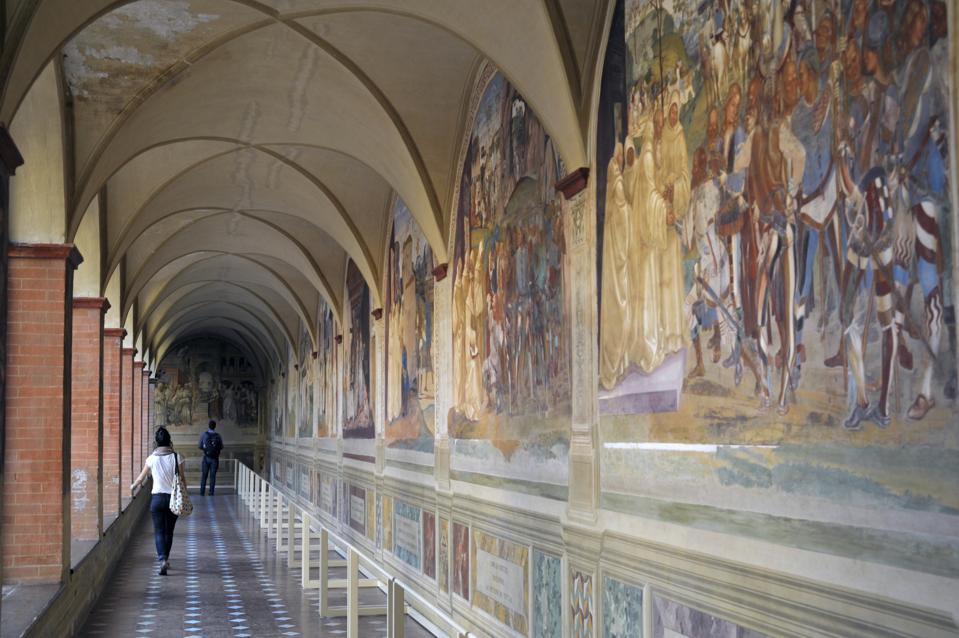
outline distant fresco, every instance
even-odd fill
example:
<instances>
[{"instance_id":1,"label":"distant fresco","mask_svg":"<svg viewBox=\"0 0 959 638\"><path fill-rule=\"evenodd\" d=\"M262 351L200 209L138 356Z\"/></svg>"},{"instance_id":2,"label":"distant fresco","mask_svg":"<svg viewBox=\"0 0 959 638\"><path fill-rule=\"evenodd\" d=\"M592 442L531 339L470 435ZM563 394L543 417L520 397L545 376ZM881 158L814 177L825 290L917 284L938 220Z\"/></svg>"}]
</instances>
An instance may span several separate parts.
<instances>
[{"instance_id":1,"label":"distant fresco","mask_svg":"<svg viewBox=\"0 0 959 638\"><path fill-rule=\"evenodd\" d=\"M349 261L346 278L349 303L345 340L347 345L346 353L347 361L344 389L345 409L343 431L344 438L374 438L373 414L371 400L370 335L370 294L368 285L354 263Z\"/></svg>"},{"instance_id":2,"label":"distant fresco","mask_svg":"<svg viewBox=\"0 0 959 638\"><path fill-rule=\"evenodd\" d=\"M652 601L652 638L764 638L764 634L741 627L734 623L686 606L655 594Z\"/></svg>"},{"instance_id":3,"label":"distant fresco","mask_svg":"<svg viewBox=\"0 0 959 638\"><path fill-rule=\"evenodd\" d=\"M200 338L179 343L165 355L156 372L157 381L153 404L155 425L168 427L173 434L194 432L199 436L211 419L218 421L218 430L227 437L247 437L256 438L259 420L260 394L265 386L253 356L228 342L212 338Z\"/></svg>"},{"instance_id":4,"label":"distant fresco","mask_svg":"<svg viewBox=\"0 0 959 638\"><path fill-rule=\"evenodd\" d=\"M312 355L312 342L309 332L304 328L301 332L297 352L299 365L297 380L298 384L297 401L297 412L298 434L299 438L311 438L314 434L314 425L315 419L314 404L316 377L316 362Z\"/></svg>"},{"instance_id":5,"label":"distant fresco","mask_svg":"<svg viewBox=\"0 0 959 638\"><path fill-rule=\"evenodd\" d=\"M318 344L315 370L317 391L316 400L316 437L323 438L334 436L335 432L336 398L337 393L336 378L336 361L335 336L336 326L333 313L325 301L321 299L318 308L318 315L317 340Z\"/></svg>"},{"instance_id":6,"label":"distant fresco","mask_svg":"<svg viewBox=\"0 0 959 638\"><path fill-rule=\"evenodd\" d=\"M936 0L765 3L626 0L617 7L603 79L596 144L599 277L599 399L605 507L646 515L674 516L712 528L741 525L751 536L777 533L759 517L747 523L726 513L657 510L639 496L730 508L749 502L750 512L839 521L850 508L872 510L862 524L901 529L954 528L959 499L959 421L957 416L953 230L955 205L949 195L949 76L946 4ZM833 553L846 553L845 541L811 530L790 540Z\"/></svg>"},{"instance_id":7,"label":"distant fresco","mask_svg":"<svg viewBox=\"0 0 959 638\"><path fill-rule=\"evenodd\" d=\"M551 140L527 103L499 73L487 85L478 107L460 181L453 264L453 406L448 427L454 443L455 469L505 476L521 476L545 482L565 484L570 410L570 358L564 262L565 244L561 196L554 187L565 171Z\"/></svg>"},{"instance_id":8,"label":"distant fresco","mask_svg":"<svg viewBox=\"0 0 959 638\"><path fill-rule=\"evenodd\" d=\"M404 202L397 197L392 209L393 227L390 251L386 335L387 343L387 415L386 438L391 447L430 452L433 448L434 427L433 402L435 391L432 350L433 328L433 252Z\"/></svg>"}]
</instances>

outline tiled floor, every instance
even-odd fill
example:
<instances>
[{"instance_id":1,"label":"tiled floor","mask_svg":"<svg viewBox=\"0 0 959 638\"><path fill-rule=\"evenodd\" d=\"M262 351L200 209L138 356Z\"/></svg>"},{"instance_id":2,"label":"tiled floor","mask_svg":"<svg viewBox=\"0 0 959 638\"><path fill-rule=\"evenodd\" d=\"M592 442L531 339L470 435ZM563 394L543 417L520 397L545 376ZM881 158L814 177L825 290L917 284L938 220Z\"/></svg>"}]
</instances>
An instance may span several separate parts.
<instances>
[{"instance_id":1,"label":"tiled floor","mask_svg":"<svg viewBox=\"0 0 959 638\"><path fill-rule=\"evenodd\" d=\"M299 568L289 569L284 561L277 558L274 547L235 496L226 493L204 498L194 495L194 514L177 522L169 575L158 576L150 517L141 522L117 572L80 633L83 637L224 637L345 636L345 618L322 619L318 614L318 590L301 590ZM360 617L359 636L372 638L386 635L386 616ZM385 605L385 596L379 590L361 589L361 603ZM423 638L432 635L407 616L406 633L410 638ZM345 605L345 591L331 590L330 605ZM332 576L345 577L342 570Z\"/></svg>"}]
</instances>

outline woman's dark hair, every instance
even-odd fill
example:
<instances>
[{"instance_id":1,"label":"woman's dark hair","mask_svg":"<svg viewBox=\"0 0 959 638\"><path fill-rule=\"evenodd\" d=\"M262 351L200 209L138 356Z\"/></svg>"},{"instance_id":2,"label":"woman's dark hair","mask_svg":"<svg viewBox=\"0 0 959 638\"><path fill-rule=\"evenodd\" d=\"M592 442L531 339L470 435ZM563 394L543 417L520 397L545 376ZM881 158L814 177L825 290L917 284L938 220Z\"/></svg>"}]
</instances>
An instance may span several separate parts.
<instances>
[{"instance_id":1,"label":"woman's dark hair","mask_svg":"<svg viewBox=\"0 0 959 638\"><path fill-rule=\"evenodd\" d=\"M164 427L159 427L155 434L155 442L158 447L172 447L172 442L171 437L169 431Z\"/></svg>"}]
</instances>

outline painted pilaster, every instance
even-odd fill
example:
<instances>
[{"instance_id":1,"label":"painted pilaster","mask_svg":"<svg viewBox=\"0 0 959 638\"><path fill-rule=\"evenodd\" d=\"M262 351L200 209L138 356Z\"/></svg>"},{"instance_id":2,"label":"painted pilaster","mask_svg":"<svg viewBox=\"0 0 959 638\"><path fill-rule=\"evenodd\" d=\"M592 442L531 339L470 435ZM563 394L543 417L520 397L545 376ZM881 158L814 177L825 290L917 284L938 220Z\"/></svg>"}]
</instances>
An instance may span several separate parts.
<instances>
[{"instance_id":1,"label":"painted pilaster","mask_svg":"<svg viewBox=\"0 0 959 638\"><path fill-rule=\"evenodd\" d=\"M572 368L572 421L571 425L568 511L570 519L585 524L593 524L597 517L599 494L599 471L596 429L598 424L597 395L596 383L598 366L597 339L595 219L595 197L589 197L592 189L586 188L589 170L581 168L564 178L556 187L564 193L568 270L569 268Z\"/></svg>"},{"instance_id":2,"label":"painted pilaster","mask_svg":"<svg viewBox=\"0 0 959 638\"><path fill-rule=\"evenodd\" d=\"M448 492L450 488L450 443L448 429L448 417L452 402L452 359L451 286L452 278L448 276L448 264L443 263L434 270L434 305L433 342L434 376L437 380L434 399L435 439L434 448L435 452L434 475L439 492Z\"/></svg>"},{"instance_id":3,"label":"painted pilaster","mask_svg":"<svg viewBox=\"0 0 959 638\"><path fill-rule=\"evenodd\" d=\"M567 259L570 287L571 350L572 354L571 369L572 414L570 439L568 517L567 567L568 571L566 586L569 635L584 638L596 636L598 628L593 614L598 600L598 562L602 537L594 531L599 507L599 465L597 439L598 416L596 379L598 366L596 315L595 199L587 187L588 169L580 168L559 182L556 187L564 196Z\"/></svg>"},{"instance_id":4,"label":"painted pilaster","mask_svg":"<svg viewBox=\"0 0 959 638\"><path fill-rule=\"evenodd\" d=\"M385 425L386 403L386 374L385 321L383 309L379 308L372 311L371 316L371 334L374 342L372 350L371 371L373 390L371 396L375 430L375 471L377 476L382 476L385 466Z\"/></svg>"}]
</instances>

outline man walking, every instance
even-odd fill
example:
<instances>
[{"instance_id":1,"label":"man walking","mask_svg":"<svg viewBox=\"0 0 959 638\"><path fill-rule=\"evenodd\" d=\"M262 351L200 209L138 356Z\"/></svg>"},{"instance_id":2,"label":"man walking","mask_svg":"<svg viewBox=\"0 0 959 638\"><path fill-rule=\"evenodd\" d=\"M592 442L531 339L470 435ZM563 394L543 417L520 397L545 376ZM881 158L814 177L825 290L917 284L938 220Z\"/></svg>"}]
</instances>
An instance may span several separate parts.
<instances>
[{"instance_id":1,"label":"man walking","mask_svg":"<svg viewBox=\"0 0 959 638\"><path fill-rule=\"evenodd\" d=\"M208 430L201 435L198 447L203 451L202 468L202 473L200 491L201 496L205 496L205 491L208 475L210 479L210 495L214 496L219 455L223 448L223 443L219 434L215 432L216 424L216 420L210 420L208 426Z\"/></svg>"}]
</instances>

